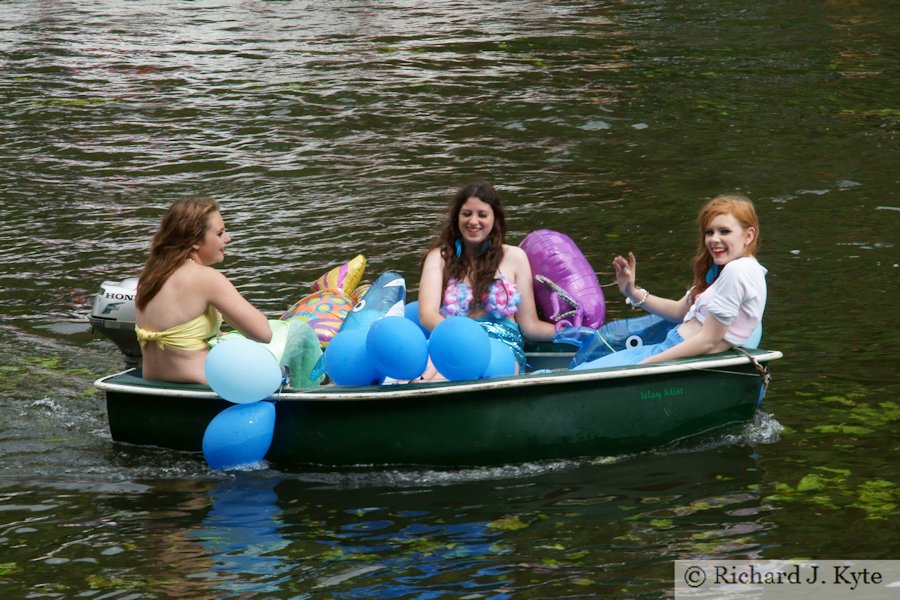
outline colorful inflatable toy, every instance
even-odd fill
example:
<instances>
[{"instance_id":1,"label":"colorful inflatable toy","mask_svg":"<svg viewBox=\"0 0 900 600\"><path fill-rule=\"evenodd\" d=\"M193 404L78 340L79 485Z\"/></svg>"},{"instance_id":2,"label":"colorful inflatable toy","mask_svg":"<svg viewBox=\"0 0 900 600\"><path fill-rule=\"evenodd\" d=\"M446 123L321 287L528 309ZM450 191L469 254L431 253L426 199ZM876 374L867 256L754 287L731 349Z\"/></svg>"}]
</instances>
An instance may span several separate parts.
<instances>
[{"instance_id":1,"label":"colorful inflatable toy","mask_svg":"<svg viewBox=\"0 0 900 600\"><path fill-rule=\"evenodd\" d=\"M558 329L567 326L598 328L605 322L605 299L594 270L572 239L566 235L555 231L543 229L534 231L527 235L520 245L528 257L533 274L535 298L539 313L543 319L556 323Z\"/></svg>"},{"instance_id":2,"label":"colorful inflatable toy","mask_svg":"<svg viewBox=\"0 0 900 600\"><path fill-rule=\"evenodd\" d=\"M362 278L366 265L366 260L364 256L360 254L355 257L348 262L335 267L312 282L311 287L313 291L320 291L328 289L340 291L349 296L358 286Z\"/></svg>"},{"instance_id":3,"label":"colorful inflatable toy","mask_svg":"<svg viewBox=\"0 0 900 600\"><path fill-rule=\"evenodd\" d=\"M308 322L316 333L324 349L340 329L344 321L357 301L349 297L357 288L365 270L366 260L361 253L346 263L333 268L312 282L313 293L301 299L282 315L281 320L299 319Z\"/></svg>"},{"instance_id":4,"label":"colorful inflatable toy","mask_svg":"<svg viewBox=\"0 0 900 600\"><path fill-rule=\"evenodd\" d=\"M315 332L324 349L340 329L345 319L353 308L353 304L349 297L344 294L339 290L331 289L325 289L313 293L301 299L282 315L281 319L286 321L297 319L308 322Z\"/></svg>"}]
</instances>

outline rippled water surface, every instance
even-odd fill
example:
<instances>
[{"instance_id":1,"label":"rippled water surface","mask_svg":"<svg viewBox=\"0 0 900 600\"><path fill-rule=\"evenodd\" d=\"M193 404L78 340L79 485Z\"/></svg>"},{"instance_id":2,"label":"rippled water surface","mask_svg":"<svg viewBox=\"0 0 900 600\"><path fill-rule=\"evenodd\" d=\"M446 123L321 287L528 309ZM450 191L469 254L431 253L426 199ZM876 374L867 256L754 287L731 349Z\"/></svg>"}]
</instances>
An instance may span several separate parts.
<instances>
[{"instance_id":1,"label":"rippled water surface","mask_svg":"<svg viewBox=\"0 0 900 600\"><path fill-rule=\"evenodd\" d=\"M5 2L0 5L0 540L0 587L11 597L521 598L658 597L671 593L672 560L683 558L897 558L898 469L898 255L897 38L895 6L891 1L798 3L534 2L223 2ZM537 227L562 230L574 238L607 285L614 253L636 251L642 283L655 293L677 295L689 281L696 209L719 191L741 190L757 202L770 293L763 346L784 351L759 420L739 431L688 447L639 455L476 469L213 473L197 455L114 444L109 438L103 401L92 380L121 366L113 344L87 331L81 319L101 281L136 275L163 208L180 195L204 193L220 199L233 240L223 269L259 308L277 314L309 290L308 281L360 252L368 258L367 280L388 269L404 273L414 296L420 258L456 186L478 176L496 183L508 207L512 244ZM615 289L607 287L609 318L627 316Z\"/></svg>"}]
</instances>

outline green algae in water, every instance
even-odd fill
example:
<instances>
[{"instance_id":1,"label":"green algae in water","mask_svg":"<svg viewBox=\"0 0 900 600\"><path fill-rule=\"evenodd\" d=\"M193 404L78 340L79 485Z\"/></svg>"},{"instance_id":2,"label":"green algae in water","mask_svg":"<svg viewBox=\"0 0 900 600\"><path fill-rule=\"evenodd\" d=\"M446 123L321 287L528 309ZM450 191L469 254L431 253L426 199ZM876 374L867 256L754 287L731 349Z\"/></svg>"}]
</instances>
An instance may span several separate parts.
<instances>
[{"instance_id":1,"label":"green algae in water","mask_svg":"<svg viewBox=\"0 0 900 600\"><path fill-rule=\"evenodd\" d=\"M865 482L857 489L858 501L850 505L865 511L868 519L885 519L900 512L897 507L898 495L897 483L879 479Z\"/></svg>"},{"instance_id":2,"label":"green algae in water","mask_svg":"<svg viewBox=\"0 0 900 600\"><path fill-rule=\"evenodd\" d=\"M504 517L491 522L487 526L492 529L497 529L507 531L514 531L526 528L533 522L533 520L525 521L521 520L519 516L513 515L514 516Z\"/></svg>"},{"instance_id":3,"label":"green algae in water","mask_svg":"<svg viewBox=\"0 0 900 600\"><path fill-rule=\"evenodd\" d=\"M848 506L864 510L867 519L876 520L885 519L898 515L898 487L896 483L881 479L867 481L855 487L847 483L851 474L851 470L828 467L816 467L816 470L826 473L810 473L803 476L794 487L784 483L779 483L774 486L776 493L767 497L768 500L794 501L813 504L822 507L837 509Z\"/></svg>"},{"instance_id":4,"label":"green algae in water","mask_svg":"<svg viewBox=\"0 0 900 600\"><path fill-rule=\"evenodd\" d=\"M845 424L828 425L822 425L811 428L806 431L810 432L832 434L838 434L850 436L864 436L873 433L873 429L865 427Z\"/></svg>"},{"instance_id":5,"label":"green algae in water","mask_svg":"<svg viewBox=\"0 0 900 600\"><path fill-rule=\"evenodd\" d=\"M0 391L12 391L20 388L27 374L27 369L24 367L1 365L0 368Z\"/></svg>"},{"instance_id":6,"label":"green algae in water","mask_svg":"<svg viewBox=\"0 0 900 600\"><path fill-rule=\"evenodd\" d=\"M0 563L0 578L4 578L13 575L22 571L22 569L17 563L13 562L8 562L6 563Z\"/></svg>"}]
</instances>

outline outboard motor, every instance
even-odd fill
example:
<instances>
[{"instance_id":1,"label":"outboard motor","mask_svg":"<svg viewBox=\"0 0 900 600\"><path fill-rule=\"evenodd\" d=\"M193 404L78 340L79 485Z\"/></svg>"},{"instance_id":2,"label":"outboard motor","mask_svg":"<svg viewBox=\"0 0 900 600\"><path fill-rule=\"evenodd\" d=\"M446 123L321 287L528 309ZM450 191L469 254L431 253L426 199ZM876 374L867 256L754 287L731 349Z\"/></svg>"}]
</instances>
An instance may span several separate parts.
<instances>
[{"instance_id":1,"label":"outboard motor","mask_svg":"<svg viewBox=\"0 0 900 600\"><path fill-rule=\"evenodd\" d=\"M139 367L142 355L140 346L135 333L135 308L134 301L138 278L126 278L119 282L115 281L104 281L101 285L100 291L95 295L89 319L94 330L99 332L114 342L124 356L127 367Z\"/></svg>"}]
</instances>

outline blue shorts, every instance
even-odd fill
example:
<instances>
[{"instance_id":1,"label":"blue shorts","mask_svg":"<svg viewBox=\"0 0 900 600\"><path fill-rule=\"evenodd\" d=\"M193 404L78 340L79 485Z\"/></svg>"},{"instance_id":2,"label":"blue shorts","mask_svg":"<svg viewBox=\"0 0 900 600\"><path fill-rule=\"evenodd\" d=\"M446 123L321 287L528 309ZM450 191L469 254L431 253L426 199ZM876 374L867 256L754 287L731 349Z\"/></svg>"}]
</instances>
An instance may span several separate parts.
<instances>
[{"instance_id":1,"label":"blue shorts","mask_svg":"<svg viewBox=\"0 0 900 600\"><path fill-rule=\"evenodd\" d=\"M572 368L572 370L578 370L635 365L649 357L660 353L684 341L682 337L678 332L678 327L673 327L669 332L665 340L659 343L618 351L589 362L582 363Z\"/></svg>"}]
</instances>

